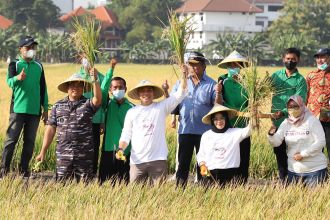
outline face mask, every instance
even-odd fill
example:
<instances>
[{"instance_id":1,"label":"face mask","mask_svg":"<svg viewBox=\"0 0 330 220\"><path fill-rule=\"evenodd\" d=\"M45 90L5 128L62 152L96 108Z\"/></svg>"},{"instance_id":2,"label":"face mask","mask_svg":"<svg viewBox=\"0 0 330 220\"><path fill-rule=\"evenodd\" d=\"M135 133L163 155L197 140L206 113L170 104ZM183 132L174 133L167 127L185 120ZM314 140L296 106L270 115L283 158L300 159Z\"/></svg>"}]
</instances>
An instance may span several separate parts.
<instances>
[{"instance_id":1,"label":"face mask","mask_svg":"<svg viewBox=\"0 0 330 220\"><path fill-rule=\"evenodd\" d=\"M326 63L321 64L323 65L318 65L318 69L320 69L322 71L326 70L328 68L328 64Z\"/></svg>"},{"instance_id":2,"label":"face mask","mask_svg":"<svg viewBox=\"0 0 330 220\"><path fill-rule=\"evenodd\" d=\"M284 62L285 66L288 70L294 70L296 68L297 64L297 62L290 61L288 62Z\"/></svg>"},{"instance_id":3,"label":"face mask","mask_svg":"<svg viewBox=\"0 0 330 220\"><path fill-rule=\"evenodd\" d=\"M296 118L298 118L301 114L301 110L299 109L294 109L288 108L288 114L293 117Z\"/></svg>"},{"instance_id":4,"label":"face mask","mask_svg":"<svg viewBox=\"0 0 330 220\"><path fill-rule=\"evenodd\" d=\"M117 100L120 100L124 98L125 94L125 90L116 90L112 92L113 97Z\"/></svg>"},{"instance_id":5,"label":"face mask","mask_svg":"<svg viewBox=\"0 0 330 220\"><path fill-rule=\"evenodd\" d=\"M86 69L90 68L90 65L87 59L86 58L82 58L82 61L81 62L83 67Z\"/></svg>"},{"instance_id":6,"label":"face mask","mask_svg":"<svg viewBox=\"0 0 330 220\"><path fill-rule=\"evenodd\" d=\"M35 54L36 56L36 51L32 49L27 51L26 52L25 54L26 58L32 58L30 59L34 58Z\"/></svg>"},{"instance_id":7,"label":"face mask","mask_svg":"<svg viewBox=\"0 0 330 220\"><path fill-rule=\"evenodd\" d=\"M228 68L228 77L231 78L235 75L238 74L239 74L240 70L240 68Z\"/></svg>"}]
</instances>

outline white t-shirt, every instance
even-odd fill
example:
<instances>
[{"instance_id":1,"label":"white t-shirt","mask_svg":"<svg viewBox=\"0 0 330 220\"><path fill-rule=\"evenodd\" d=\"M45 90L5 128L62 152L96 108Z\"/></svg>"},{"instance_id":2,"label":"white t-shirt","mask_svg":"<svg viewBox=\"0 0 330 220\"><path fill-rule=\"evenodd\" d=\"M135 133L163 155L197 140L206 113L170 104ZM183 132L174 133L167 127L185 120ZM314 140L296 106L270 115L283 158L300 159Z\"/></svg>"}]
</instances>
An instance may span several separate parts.
<instances>
[{"instance_id":1,"label":"white t-shirt","mask_svg":"<svg viewBox=\"0 0 330 220\"><path fill-rule=\"evenodd\" d=\"M222 133L216 133L211 130L206 131L202 136L200 144L200 148L197 157L198 164L205 161L205 164L209 170L235 168L239 167L240 163L240 142L251 135L250 125L244 128L229 128L226 132Z\"/></svg>"},{"instance_id":2,"label":"white t-shirt","mask_svg":"<svg viewBox=\"0 0 330 220\"><path fill-rule=\"evenodd\" d=\"M166 129L166 116L171 113L178 104L182 101L186 94L186 92L182 90L180 85L180 89L170 97L160 102L155 102L148 106L139 105L132 108L126 114L124 125L119 142L123 141L127 143L131 142L131 150L130 163L135 164L139 164L152 161L161 160L167 160L168 150L165 137Z\"/></svg>"},{"instance_id":3,"label":"white t-shirt","mask_svg":"<svg viewBox=\"0 0 330 220\"><path fill-rule=\"evenodd\" d=\"M327 167L327 159L322 150L325 145L325 134L320 121L311 114L307 114L302 124L298 127L289 123L287 119L283 121L278 130L273 136L268 135L269 141L274 147L278 147L285 140L287 145L288 165L288 170L292 172L299 173L307 173L317 171L323 169ZM295 154L300 152L303 158L301 161L295 161L293 158Z\"/></svg>"}]
</instances>

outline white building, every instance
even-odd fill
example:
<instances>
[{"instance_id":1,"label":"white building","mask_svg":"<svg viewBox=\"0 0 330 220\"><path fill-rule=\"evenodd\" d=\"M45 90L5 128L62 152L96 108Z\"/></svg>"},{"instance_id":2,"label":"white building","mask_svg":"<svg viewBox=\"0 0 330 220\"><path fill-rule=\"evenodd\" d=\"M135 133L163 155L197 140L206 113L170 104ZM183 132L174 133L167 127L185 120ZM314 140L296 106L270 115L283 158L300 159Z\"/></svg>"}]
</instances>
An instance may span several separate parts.
<instances>
[{"instance_id":1,"label":"white building","mask_svg":"<svg viewBox=\"0 0 330 220\"><path fill-rule=\"evenodd\" d=\"M253 33L262 31L263 27L256 25L256 13L262 13L262 10L251 4L245 0L188 0L176 11L182 16L192 17L194 32L187 46L187 49L196 49L201 48L205 45L209 44L211 40L215 40L217 35L222 32L235 33L242 32Z\"/></svg>"},{"instance_id":2,"label":"white building","mask_svg":"<svg viewBox=\"0 0 330 220\"><path fill-rule=\"evenodd\" d=\"M264 30L271 25L272 22L277 19L280 15L280 11L283 7L283 0L249 0L250 3L263 10L263 12L256 15L256 25L258 25L262 26Z\"/></svg>"},{"instance_id":3,"label":"white building","mask_svg":"<svg viewBox=\"0 0 330 220\"><path fill-rule=\"evenodd\" d=\"M111 2L111 0L53 0L53 3L60 8L60 13L61 15L66 14L71 11L72 11L77 8L81 7L85 8L102 6L106 5L106 4Z\"/></svg>"}]
</instances>

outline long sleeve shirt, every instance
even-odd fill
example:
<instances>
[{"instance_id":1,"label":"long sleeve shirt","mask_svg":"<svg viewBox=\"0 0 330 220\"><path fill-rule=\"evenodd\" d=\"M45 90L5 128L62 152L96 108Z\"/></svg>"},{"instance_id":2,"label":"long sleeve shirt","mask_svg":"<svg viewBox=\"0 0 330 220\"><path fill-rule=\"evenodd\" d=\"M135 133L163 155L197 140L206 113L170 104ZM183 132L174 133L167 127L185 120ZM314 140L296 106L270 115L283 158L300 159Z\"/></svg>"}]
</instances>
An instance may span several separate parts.
<instances>
[{"instance_id":1,"label":"long sleeve shirt","mask_svg":"<svg viewBox=\"0 0 330 220\"><path fill-rule=\"evenodd\" d=\"M229 128L226 132L222 133L216 133L211 130L208 131L203 134L201 139L200 148L197 157L198 164L204 161L209 170L235 168L239 167L240 163L240 142L251 135L251 128L249 124L246 128Z\"/></svg>"},{"instance_id":2,"label":"long sleeve shirt","mask_svg":"<svg viewBox=\"0 0 330 220\"><path fill-rule=\"evenodd\" d=\"M129 109L126 115L123 129L121 134L120 141L121 142L131 143L131 152L130 163L135 164L139 164L152 161L161 160L167 160L168 150L165 137L166 127L165 123L167 115L184 99L186 92L182 90L180 86L176 93L175 93L168 98L160 102L156 102L146 106L139 105Z\"/></svg>"},{"instance_id":3,"label":"long sleeve shirt","mask_svg":"<svg viewBox=\"0 0 330 220\"><path fill-rule=\"evenodd\" d=\"M322 150L325 145L325 134L320 121L309 113L305 117L304 121L299 127L289 123L287 119L285 119L278 129L276 133L272 136L268 135L269 141L272 146L277 147L285 140L287 147L288 163L288 167L289 171L297 173L307 173L317 171L323 169L327 167L327 159ZM293 158L296 153L300 153L303 158L301 161L295 161Z\"/></svg>"}]
</instances>

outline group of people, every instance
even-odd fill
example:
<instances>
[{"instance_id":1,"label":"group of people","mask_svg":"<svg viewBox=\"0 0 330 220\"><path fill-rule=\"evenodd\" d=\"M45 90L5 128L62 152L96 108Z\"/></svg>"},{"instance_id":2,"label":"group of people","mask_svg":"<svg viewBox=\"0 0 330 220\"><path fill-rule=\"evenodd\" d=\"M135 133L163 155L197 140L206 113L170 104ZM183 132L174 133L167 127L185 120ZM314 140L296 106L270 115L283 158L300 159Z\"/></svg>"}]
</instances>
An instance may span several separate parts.
<instances>
[{"instance_id":1,"label":"group of people","mask_svg":"<svg viewBox=\"0 0 330 220\"><path fill-rule=\"evenodd\" d=\"M248 67L249 61L235 50L219 63L218 67L227 69L228 73L219 77L217 82L206 74L207 60L201 52L191 52L187 54L186 64L181 67L181 77L169 93L167 81L160 87L145 79L126 93L129 98L140 101L135 107L125 96L127 89L125 78L113 77L117 60L111 59L109 71L104 75L91 66L82 54L81 61L82 65L81 70L57 86L60 91L67 93L66 97L54 104L48 118L48 98L43 67L35 58L37 42L29 35L19 42L19 57L8 65L7 82L13 91L8 129L1 161L1 174L5 175L9 172L15 146L23 129L23 147L19 171L25 176L29 176L29 163L32 157L36 133L41 116L46 126L42 147L36 159L43 162L46 158L46 152L57 133L56 160L56 179L60 181L70 179L89 181L97 175L101 185L105 181L143 182L147 181L153 184L163 181L166 177L168 149L166 141L166 117L171 114L178 115L178 139L176 179L176 185L185 187L188 181L190 165L194 149L197 155L197 181L207 185L213 184L224 185L231 182L245 183L248 181L251 143L250 137L252 128L248 120L240 118L238 113L246 111L248 104L248 98L238 79L241 69ZM288 183L299 181L312 185L326 180L328 160L323 153L324 146L329 147L330 107L330 48L320 49L314 56L318 69L308 74L306 80L298 71L297 66L300 60L300 51L295 48L287 48L283 55L284 68L272 74L271 79L275 92L272 98L272 125L268 133L269 142L273 145L277 161L280 179ZM100 134L104 134L100 159L98 155L100 142ZM163 101L154 101L164 96Z\"/></svg>"}]
</instances>

